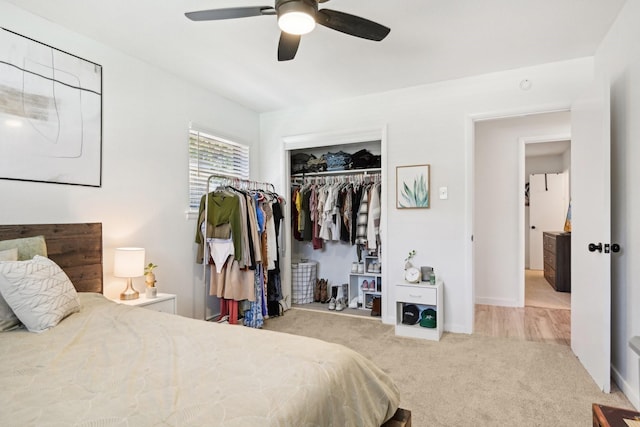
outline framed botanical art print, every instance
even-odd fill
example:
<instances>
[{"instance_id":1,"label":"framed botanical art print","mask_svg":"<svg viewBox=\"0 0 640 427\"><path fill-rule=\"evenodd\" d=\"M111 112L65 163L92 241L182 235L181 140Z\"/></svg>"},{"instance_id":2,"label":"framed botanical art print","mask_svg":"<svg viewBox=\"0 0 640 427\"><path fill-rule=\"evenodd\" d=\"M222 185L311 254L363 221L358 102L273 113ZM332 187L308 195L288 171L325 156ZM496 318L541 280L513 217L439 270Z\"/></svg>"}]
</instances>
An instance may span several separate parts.
<instances>
[{"instance_id":1,"label":"framed botanical art print","mask_svg":"<svg viewBox=\"0 0 640 427\"><path fill-rule=\"evenodd\" d=\"M426 164L422 165L400 166L396 167L396 207L399 209L426 208L430 208L430 165Z\"/></svg>"}]
</instances>

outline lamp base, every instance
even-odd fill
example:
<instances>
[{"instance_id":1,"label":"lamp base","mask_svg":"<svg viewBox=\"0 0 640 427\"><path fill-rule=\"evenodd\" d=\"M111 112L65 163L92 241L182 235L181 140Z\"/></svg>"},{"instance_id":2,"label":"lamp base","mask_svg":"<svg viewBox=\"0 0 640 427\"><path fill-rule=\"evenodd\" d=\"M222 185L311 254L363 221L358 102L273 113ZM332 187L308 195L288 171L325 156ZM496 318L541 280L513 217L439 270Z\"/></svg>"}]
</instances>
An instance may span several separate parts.
<instances>
[{"instance_id":1,"label":"lamp base","mask_svg":"<svg viewBox=\"0 0 640 427\"><path fill-rule=\"evenodd\" d=\"M139 297L139 292L134 289L132 283L132 279L128 277L127 282L127 287L120 295L120 300L129 300L138 299Z\"/></svg>"}]
</instances>

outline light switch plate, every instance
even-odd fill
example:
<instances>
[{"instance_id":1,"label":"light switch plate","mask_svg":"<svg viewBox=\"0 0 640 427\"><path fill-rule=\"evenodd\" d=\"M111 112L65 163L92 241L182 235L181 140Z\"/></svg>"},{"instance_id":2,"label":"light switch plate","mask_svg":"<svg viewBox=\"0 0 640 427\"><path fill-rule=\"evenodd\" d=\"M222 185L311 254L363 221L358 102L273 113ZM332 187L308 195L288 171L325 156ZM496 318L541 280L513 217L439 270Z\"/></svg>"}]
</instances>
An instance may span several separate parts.
<instances>
[{"instance_id":1,"label":"light switch plate","mask_svg":"<svg viewBox=\"0 0 640 427\"><path fill-rule=\"evenodd\" d=\"M440 187L439 190L439 198L443 200L448 199L448 188L446 187Z\"/></svg>"}]
</instances>

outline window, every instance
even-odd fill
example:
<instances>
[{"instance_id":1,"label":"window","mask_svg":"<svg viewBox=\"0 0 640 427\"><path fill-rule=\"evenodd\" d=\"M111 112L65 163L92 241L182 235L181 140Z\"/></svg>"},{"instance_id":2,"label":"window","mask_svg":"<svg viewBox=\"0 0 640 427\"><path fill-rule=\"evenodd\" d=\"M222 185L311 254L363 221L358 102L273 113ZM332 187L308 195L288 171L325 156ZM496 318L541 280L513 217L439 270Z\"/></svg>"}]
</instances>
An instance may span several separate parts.
<instances>
[{"instance_id":1,"label":"window","mask_svg":"<svg viewBox=\"0 0 640 427\"><path fill-rule=\"evenodd\" d=\"M210 175L215 174L246 179L249 177L249 147L209 135L196 130L189 130L189 206L190 210L198 212L201 196L207 191L207 180Z\"/></svg>"}]
</instances>

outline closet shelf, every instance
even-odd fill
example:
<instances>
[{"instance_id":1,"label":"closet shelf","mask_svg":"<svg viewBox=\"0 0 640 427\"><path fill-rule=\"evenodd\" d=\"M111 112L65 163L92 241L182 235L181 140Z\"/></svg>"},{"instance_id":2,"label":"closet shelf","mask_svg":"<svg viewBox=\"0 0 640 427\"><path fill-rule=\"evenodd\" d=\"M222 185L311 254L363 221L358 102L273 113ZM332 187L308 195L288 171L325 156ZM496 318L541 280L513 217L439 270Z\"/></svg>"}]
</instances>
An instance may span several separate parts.
<instances>
[{"instance_id":1,"label":"closet shelf","mask_svg":"<svg viewBox=\"0 0 640 427\"><path fill-rule=\"evenodd\" d=\"M331 171L315 172L301 173L291 174L291 178L298 177L302 177L325 176L337 175L354 174L368 174L381 173L381 168L370 168L368 169L352 169Z\"/></svg>"}]
</instances>

